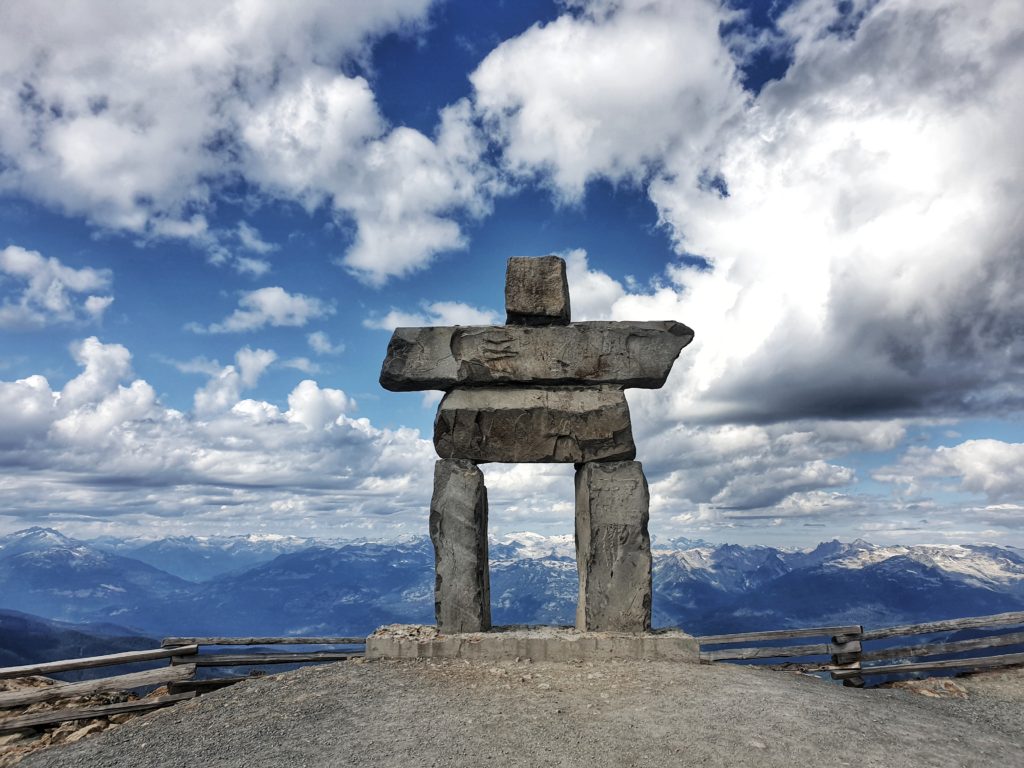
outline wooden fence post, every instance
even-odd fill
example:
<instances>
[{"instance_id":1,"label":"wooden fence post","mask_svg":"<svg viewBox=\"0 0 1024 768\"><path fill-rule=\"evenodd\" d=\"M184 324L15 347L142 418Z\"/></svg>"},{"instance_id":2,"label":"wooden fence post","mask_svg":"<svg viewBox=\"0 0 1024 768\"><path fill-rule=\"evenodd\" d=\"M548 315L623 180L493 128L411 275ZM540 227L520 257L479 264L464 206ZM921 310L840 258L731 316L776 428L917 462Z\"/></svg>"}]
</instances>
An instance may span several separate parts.
<instances>
[{"instance_id":1,"label":"wooden fence post","mask_svg":"<svg viewBox=\"0 0 1024 768\"><path fill-rule=\"evenodd\" d=\"M863 626L858 626L858 631L854 633L834 636L830 639L834 645L842 648L842 650L832 655L831 660L833 665L850 665L851 669L861 669ZM864 677L857 675L843 679L843 686L863 688L865 684Z\"/></svg>"}]
</instances>

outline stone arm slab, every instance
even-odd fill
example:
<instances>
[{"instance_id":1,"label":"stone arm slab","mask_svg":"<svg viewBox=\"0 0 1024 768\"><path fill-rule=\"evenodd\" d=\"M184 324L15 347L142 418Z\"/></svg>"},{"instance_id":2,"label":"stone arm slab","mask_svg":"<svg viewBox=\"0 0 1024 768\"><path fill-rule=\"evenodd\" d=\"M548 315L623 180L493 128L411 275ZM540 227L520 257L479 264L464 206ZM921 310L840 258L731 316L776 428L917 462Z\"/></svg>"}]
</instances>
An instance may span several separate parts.
<instances>
[{"instance_id":1,"label":"stone arm slab","mask_svg":"<svg viewBox=\"0 0 1024 768\"><path fill-rule=\"evenodd\" d=\"M658 388L663 385L678 354L693 338L693 331L683 324L672 321L652 322L586 322L557 326L473 326L397 328L390 341L380 377L381 386L392 391L449 390L459 387L509 385L617 385L625 387Z\"/></svg>"}]
</instances>

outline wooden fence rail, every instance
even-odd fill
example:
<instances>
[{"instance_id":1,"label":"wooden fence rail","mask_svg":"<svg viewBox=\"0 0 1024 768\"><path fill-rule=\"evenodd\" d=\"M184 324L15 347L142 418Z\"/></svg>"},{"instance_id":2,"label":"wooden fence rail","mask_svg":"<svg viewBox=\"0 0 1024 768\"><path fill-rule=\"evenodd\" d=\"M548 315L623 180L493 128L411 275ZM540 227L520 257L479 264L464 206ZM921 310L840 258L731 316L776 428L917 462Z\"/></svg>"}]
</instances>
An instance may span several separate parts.
<instances>
[{"instance_id":1,"label":"wooden fence rail","mask_svg":"<svg viewBox=\"0 0 1024 768\"><path fill-rule=\"evenodd\" d=\"M366 637L337 636L325 637L287 637L170 637L162 639L161 646L174 654L171 658L170 665L191 664L205 668L215 667L224 668L288 664L305 664L344 661L366 655L364 650L296 652L257 652L201 653L195 656L177 655L177 649L195 646L204 647L274 646L279 645L327 645L340 646L365 645ZM170 685L169 690L174 693L189 691L202 693L231 685L245 680L247 676L237 675L215 678L197 679Z\"/></svg>"},{"instance_id":2,"label":"wooden fence rail","mask_svg":"<svg viewBox=\"0 0 1024 768\"><path fill-rule=\"evenodd\" d=\"M355 649L276 652L200 653L200 647L286 645L365 646L365 637L164 637L160 648L10 667L0 669L0 680L167 659L171 666L71 683L57 681L43 687L0 692L0 710L106 692L127 691L167 684L168 695L139 700L79 708L65 708L4 717L0 716L0 734L64 722L149 710L171 705L202 693L239 682L247 678L240 675L209 679L196 679L197 668L249 667L267 665L321 663L347 660L364 655L364 651Z\"/></svg>"},{"instance_id":3,"label":"wooden fence rail","mask_svg":"<svg viewBox=\"0 0 1024 768\"><path fill-rule=\"evenodd\" d=\"M19 716L0 720L0 734L71 721L85 720L133 712L147 711L164 707L196 696L195 692L185 693L92 707L85 709L65 709Z\"/></svg>"},{"instance_id":4,"label":"wooden fence rail","mask_svg":"<svg viewBox=\"0 0 1024 768\"><path fill-rule=\"evenodd\" d=\"M168 637L163 639L161 643L162 648L192 645L215 646L247 646L293 644L346 645L365 645L366 637L286 637Z\"/></svg>"},{"instance_id":5,"label":"wooden fence rail","mask_svg":"<svg viewBox=\"0 0 1024 768\"><path fill-rule=\"evenodd\" d=\"M179 656L184 657L198 653L198 645L192 644L169 649L164 648L149 650L127 652L91 657L4 668L0 669L0 679L10 679L34 675L46 675L62 672L117 665Z\"/></svg>"},{"instance_id":6,"label":"wooden fence rail","mask_svg":"<svg viewBox=\"0 0 1024 768\"><path fill-rule=\"evenodd\" d=\"M1006 631L1024 624L1024 611L993 615L897 626L866 630L858 626L776 630L771 631L699 637L701 663L729 660L733 661L800 658L805 660L794 665L809 670L830 672L833 679L842 680L844 685L863 686L865 677L914 673L926 671L987 669L1024 664L1024 653L1016 653L921 661L936 656L953 656L968 652L1024 645L1024 631ZM951 641L948 637L933 642L896 647L865 649L865 643L901 637L931 634L947 634L970 629L995 630L995 635ZM789 638L830 637L830 642L810 645L780 646L758 646L705 650L705 646L765 642ZM828 656L828 660L812 660ZM887 664L871 663L893 661Z\"/></svg>"},{"instance_id":7,"label":"wooden fence rail","mask_svg":"<svg viewBox=\"0 0 1024 768\"><path fill-rule=\"evenodd\" d=\"M0 709L9 708L108 691L126 691L151 685L158 685L185 680L194 676L197 667L190 665L160 668L106 678L70 683L58 683L39 688L17 691L0 692Z\"/></svg>"}]
</instances>

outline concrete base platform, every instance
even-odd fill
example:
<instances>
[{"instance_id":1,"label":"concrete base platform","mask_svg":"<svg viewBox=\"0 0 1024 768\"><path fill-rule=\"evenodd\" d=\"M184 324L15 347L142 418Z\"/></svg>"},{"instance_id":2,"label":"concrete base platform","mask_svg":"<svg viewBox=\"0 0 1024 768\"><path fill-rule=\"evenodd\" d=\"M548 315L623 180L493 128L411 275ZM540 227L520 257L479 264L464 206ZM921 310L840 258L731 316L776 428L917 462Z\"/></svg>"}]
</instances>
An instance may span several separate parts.
<instances>
[{"instance_id":1,"label":"concrete base platform","mask_svg":"<svg viewBox=\"0 0 1024 768\"><path fill-rule=\"evenodd\" d=\"M630 659L699 662L698 642L691 636L679 630L669 629L640 634L608 632L581 632L569 627L527 626L496 627L491 632L452 634L441 634L436 627L427 625L391 625L380 628L367 638L366 659L408 659L421 658L482 660L591 661L606 659Z\"/></svg>"}]
</instances>

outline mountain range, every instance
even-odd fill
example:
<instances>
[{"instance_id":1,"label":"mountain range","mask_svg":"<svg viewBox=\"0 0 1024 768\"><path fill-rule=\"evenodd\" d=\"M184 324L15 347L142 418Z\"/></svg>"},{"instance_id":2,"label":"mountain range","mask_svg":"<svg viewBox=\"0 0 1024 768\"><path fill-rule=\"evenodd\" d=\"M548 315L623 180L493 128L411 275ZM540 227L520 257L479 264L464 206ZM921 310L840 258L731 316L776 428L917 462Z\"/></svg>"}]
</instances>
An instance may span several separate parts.
<instances>
[{"instance_id":1,"label":"mountain range","mask_svg":"<svg viewBox=\"0 0 1024 768\"><path fill-rule=\"evenodd\" d=\"M153 540L104 538L87 541L74 539L48 528L29 528L0 538L0 609L32 615L58 629L99 636L360 634L386 623L431 623L433 619L433 550L427 537L388 542L319 540L273 536L178 537ZM988 545L878 546L859 540L848 544L833 540L805 550L723 544L678 539L654 546L654 626L679 626L696 635L839 623L879 626L1024 609L1024 551L1013 547ZM573 537L517 533L490 541L492 613L496 624L527 623L572 624L577 588ZM15 623L0 621L0 653L17 644ZM53 621L93 627L52 625Z\"/></svg>"}]
</instances>

